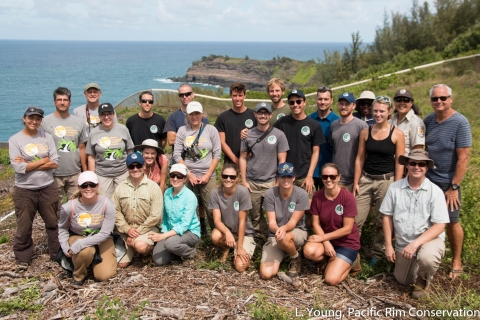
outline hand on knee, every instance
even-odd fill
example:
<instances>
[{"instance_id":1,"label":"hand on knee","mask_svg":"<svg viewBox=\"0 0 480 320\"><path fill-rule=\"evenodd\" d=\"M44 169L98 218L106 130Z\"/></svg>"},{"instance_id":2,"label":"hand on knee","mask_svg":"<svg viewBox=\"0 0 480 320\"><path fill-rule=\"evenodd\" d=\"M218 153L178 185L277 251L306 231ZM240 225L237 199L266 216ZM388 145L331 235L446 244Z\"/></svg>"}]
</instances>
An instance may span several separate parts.
<instances>
[{"instance_id":1,"label":"hand on knee","mask_svg":"<svg viewBox=\"0 0 480 320\"><path fill-rule=\"evenodd\" d=\"M129 266L130 264L130 262L125 262L123 263L118 263L118 268L125 268Z\"/></svg>"}]
</instances>

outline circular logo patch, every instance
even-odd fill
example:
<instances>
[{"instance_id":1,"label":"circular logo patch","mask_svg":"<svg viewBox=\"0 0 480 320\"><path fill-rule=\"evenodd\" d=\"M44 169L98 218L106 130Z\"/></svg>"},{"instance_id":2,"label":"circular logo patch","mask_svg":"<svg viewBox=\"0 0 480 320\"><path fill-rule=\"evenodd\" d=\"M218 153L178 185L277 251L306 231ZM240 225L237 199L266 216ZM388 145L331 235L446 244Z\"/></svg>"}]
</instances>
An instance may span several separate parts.
<instances>
[{"instance_id":1,"label":"circular logo patch","mask_svg":"<svg viewBox=\"0 0 480 320\"><path fill-rule=\"evenodd\" d=\"M277 139L276 136L272 135L268 137L267 142L272 145L276 143Z\"/></svg>"},{"instance_id":2,"label":"circular logo patch","mask_svg":"<svg viewBox=\"0 0 480 320\"><path fill-rule=\"evenodd\" d=\"M344 94L342 95L346 97L350 95L349 94L348 92L344 92L346 93L342 93Z\"/></svg>"},{"instance_id":3,"label":"circular logo patch","mask_svg":"<svg viewBox=\"0 0 480 320\"><path fill-rule=\"evenodd\" d=\"M310 128L308 126L304 126L303 128L302 126L301 133L305 136L306 136L310 134Z\"/></svg>"},{"instance_id":4,"label":"circular logo patch","mask_svg":"<svg viewBox=\"0 0 480 320\"><path fill-rule=\"evenodd\" d=\"M137 155L134 153L132 153L131 156L132 159L137 159Z\"/></svg>"},{"instance_id":5,"label":"circular logo patch","mask_svg":"<svg viewBox=\"0 0 480 320\"><path fill-rule=\"evenodd\" d=\"M153 133L157 133L158 131L158 127L156 125L152 125L150 128L150 131Z\"/></svg>"},{"instance_id":6,"label":"circular logo patch","mask_svg":"<svg viewBox=\"0 0 480 320\"><path fill-rule=\"evenodd\" d=\"M297 90L295 89L290 92L294 94L297 93Z\"/></svg>"},{"instance_id":7,"label":"circular logo patch","mask_svg":"<svg viewBox=\"0 0 480 320\"><path fill-rule=\"evenodd\" d=\"M418 126L417 129L417 134L420 138L424 138L424 134L425 132L423 127L422 126Z\"/></svg>"},{"instance_id":8,"label":"circular logo patch","mask_svg":"<svg viewBox=\"0 0 480 320\"><path fill-rule=\"evenodd\" d=\"M240 202L236 201L234 203L234 209L235 211L239 211L239 203Z\"/></svg>"},{"instance_id":9,"label":"circular logo patch","mask_svg":"<svg viewBox=\"0 0 480 320\"><path fill-rule=\"evenodd\" d=\"M289 206L288 204L288 211L292 213L293 213L296 205L297 204L293 202L290 202Z\"/></svg>"},{"instance_id":10,"label":"circular logo patch","mask_svg":"<svg viewBox=\"0 0 480 320\"><path fill-rule=\"evenodd\" d=\"M266 103L264 102L262 102L261 105L262 107L266 107Z\"/></svg>"},{"instance_id":11,"label":"circular logo patch","mask_svg":"<svg viewBox=\"0 0 480 320\"><path fill-rule=\"evenodd\" d=\"M337 215L343 215L343 206L340 204L339 204L335 207L335 211Z\"/></svg>"},{"instance_id":12,"label":"circular logo patch","mask_svg":"<svg viewBox=\"0 0 480 320\"><path fill-rule=\"evenodd\" d=\"M280 119L280 118L285 116L285 114L283 113L279 113L277 116L277 120Z\"/></svg>"},{"instance_id":13,"label":"circular logo patch","mask_svg":"<svg viewBox=\"0 0 480 320\"><path fill-rule=\"evenodd\" d=\"M67 131L65 127L63 126L58 126L54 128L54 132L55 136L60 137L62 138L66 136L66 131Z\"/></svg>"},{"instance_id":14,"label":"circular logo patch","mask_svg":"<svg viewBox=\"0 0 480 320\"><path fill-rule=\"evenodd\" d=\"M401 94L405 94L406 92L406 90L404 89L402 89L398 92Z\"/></svg>"},{"instance_id":15,"label":"circular logo patch","mask_svg":"<svg viewBox=\"0 0 480 320\"><path fill-rule=\"evenodd\" d=\"M248 128L252 128L253 124L253 121L251 119L247 119L245 122L245 126Z\"/></svg>"},{"instance_id":16,"label":"circular logo patch","mask_svg":"<svg viewBox=\"0 0 480 320\"><path fill-rule=\"evenodd\" d=\"M349 142L351 138L350 134L349 133L345 133L342 138L344 142Z\"/></svg>"}]
</instances>

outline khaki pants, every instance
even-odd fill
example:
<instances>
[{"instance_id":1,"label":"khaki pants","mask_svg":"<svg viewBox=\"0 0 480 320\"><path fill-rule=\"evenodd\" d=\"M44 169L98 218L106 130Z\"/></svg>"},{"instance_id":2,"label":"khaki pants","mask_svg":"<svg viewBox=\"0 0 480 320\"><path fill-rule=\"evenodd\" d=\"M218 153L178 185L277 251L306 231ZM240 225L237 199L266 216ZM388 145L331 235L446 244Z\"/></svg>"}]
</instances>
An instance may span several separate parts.
<instances>
[{"instance_id":1,"label":"khaki pants","mask_svg":"<svg viewBox=\"0 0 480 320\"><path fill-rule=\"evenodd\" d=\"M275 236L267 238L269 239L265 244L262 249L262 253L261 262L270 262L281 263L287 253L280 248L277 243ZM298 228L294 228L292 232L294 236L294 241L297 251L304 246L307 240L308 235L307 231L302 230Z\"/></svg>"},{"instance_id":2,"label":"khaki pants","mask_svg":"<svg viewBox=\"0 0 480 320\"><path fill-rule=\"evenodd\" d=\"M417 276L419 276L427 281L427 285L429 285L441 262L445 252L445 244L443 239L438 237L422 245L418 250L416 256L411 260L405 259L400 252L396 251L395 269L393 275L400 284L405 285L414 284L416 280Z\"/></svg>"},{"instance_id":3,"label":"khaki pants","mask_svg":"<svg viewBox=\"0 0 480 320\"><path fill-rule=\"evenodd\" d=\"M121 260L120 259L119 263L130 263L133 259L135 252L133 246L128 246L126 243L128 238L128 234L122 233L120 233L120 235L125 242L127 249L125 254ZM160 229L156 226L154 226L147 232L135 238L134 243L138 241L142 241L146 243L151 246L154 246L155 244L148 236L148 232L160 233Z\"/></svg>"},{"instance_id":4,"label":"khaki pants","mask_svg":"<svg viewBox=\"0 0 480 320\"><path fill-rule=\"evenodd\" d=\"M122 182L127 179L129 175L128 171L116 177L105 177L98 175L97 174L99 185L99 190L101 194L108 198L112 198L112 197L117 186Z\"/></svg>"},{"instance_id":5,"label":"khaki pants","mask_svg":"<svg viewBox=\"0 0 480 320\"><path fill-rule=\"evenodd\" d=\"M258 183L251 181L247 181L249 184L252 191L250 195L252 204L252 208L250 211L250 218L255 231L257 237L261 235L266 238L268 237L268 227L266 219L263 213L262 207L264 199L265 192L269 189L275 186L275 181L262 183Z\"/></svg>"},{"instance_id":6,"label":"khaki pants","mask_svg":"<svg viewBox=\"0 0 480 320\"><path fill-rule=\"evenodd\" d=\"M117 261L115 251L114 240L109 238L98 245L99 252L103 262L93 264L93 269L94 276L97 281L106 281L116 275L117 271ZM85 248L78 253L73 255L72 259L74 267L73 277L75 281L83 281L87 275L88 268L93 262L96 250L95 246ZM72 235L68 241L70 246L78 240L85 237L78 235Z\"/></svg>"},{"instance_id":7,"label":"khaki pants","mask_svg":"<svg viewBox=\"0 0 480 320\"><path fill-rule=\"evenodd\" d=\"M54 180L58 188L59 204L59 211L63 203L63 197L65 193L67 200L67 201L72 198L72 197L78 190L78 178L79 174L75 174L77 175L67 176L54 176ZM58 211L58 215L59 217L59 213Z\"/></svg>"},{"instance_id":8,"label":"khaki pants","mask_svg":"<svg viewBox=\"0 0 480 320\"><path fill-rule=\"evenodd\" d=\"M194 192L197 197L199 205L202 203L206 210L208 222L211 230L215 229L214 228L213 211L208 209L210 201L210 196L213 189L217 187L216 180L214 177L210 178L207 184L198 184L194 186L191 185L190 182L187 182L187 187Z\"/></svg>"}]
</instances>

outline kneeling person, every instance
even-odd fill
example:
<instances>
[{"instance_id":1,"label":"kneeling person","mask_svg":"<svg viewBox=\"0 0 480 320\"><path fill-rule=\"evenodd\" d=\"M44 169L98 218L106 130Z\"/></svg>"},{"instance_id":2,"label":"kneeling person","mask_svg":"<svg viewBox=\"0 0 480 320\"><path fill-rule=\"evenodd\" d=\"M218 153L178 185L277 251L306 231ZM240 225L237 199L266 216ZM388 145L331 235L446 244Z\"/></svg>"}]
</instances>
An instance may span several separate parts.
<instances>
[{"instance_id":1,"label":"kneeling person","mask_svg":"<svg viewBox=\"0 0 480 320\"><path fill-rule=\"evenodd\" d=\"M277 169L278 185L270 189L266 192L263 207L266 211L269 229L269 237L267 243L263 246L260 268L260 276L266 280L270 279L277 274L282 260L288 254L291 260L288 273L292 278L298 276L301 270L301 257L297 251L305 244L307 237L307 233L304 216L305 210L308 210L310 206L307 192L303 189L294 185L295 175L295 170L291 163L286 162L279 164Z\"/></svg>"}]
</instances>

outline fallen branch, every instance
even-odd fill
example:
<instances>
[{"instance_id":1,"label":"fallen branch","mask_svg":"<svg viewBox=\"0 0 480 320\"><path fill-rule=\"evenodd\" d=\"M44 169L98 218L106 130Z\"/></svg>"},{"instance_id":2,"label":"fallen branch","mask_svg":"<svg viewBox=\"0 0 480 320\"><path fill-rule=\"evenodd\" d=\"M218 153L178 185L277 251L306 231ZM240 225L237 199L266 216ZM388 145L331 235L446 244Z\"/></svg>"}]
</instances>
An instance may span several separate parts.
<instances>
[{"instance_id":1,"label":"fallen branch","mask_svg":"<svg viewBox=\"0 0 480 320\"><path fill-rule=\"evenodd\" d=\"M0 277L5 276L12 278L21 278L22 276L14 272L8 271L0 271Z\"/></svg>"},{"instance_id":2,"label":"fallen branch","mask_svg":"<svg viewBox=\"0 0 480 320\"><path fill-rule=\"evenodd\" d=\"M362 297L355 293L343 282L340 284L346 289L348 293L358 300L362 303L365 304L366 302L366 300Z\"/></svg>"},{"instance_id":3,"label":"fallen branch","mask_svg":"<svg viewBox=\"0 0 480 320\"><path fill-rule=\"evenodd\" d=\"M342 305L350 300L350 298L345 298L337 302L330 306L332 307L329 308L333 309L336 309L337 307Z\"/></svg>"},{"instance_id":4,"label":"fallen branch","mask_svg":"<svg viewBox=\"0 0 480 320\"><path fill-rule=\"evenodd\" d=\"M413 305L412 307L410 304L397 301L392 300L384 297L372 297L382 302L396 306L408 309L413 309Z\"/></svg>"},{"instance_id":5,"label":"fallen branch","mask_svg":"<svg viewBox=\"0 0 480 320\"><path fill-rule=\"evenodd\" d=\"M223 320L227 315L227 311L224 309L220 309L217 313L212 319L213 320Z\"/></svg>"},{"instance_id":6,"label":"fallen branch","mask_svg":"<svg viewBox=\"0 0 480 320\"><path fill-rule=\"evenodd\" d=\"M147 310L158 312L161 316L166 317L170 317L178 319L182 319L185 317L186 311L187 310L175 308L165 308L161 307L155 308L145 306L144 309Z\"/></svg>"}]
</instances>

